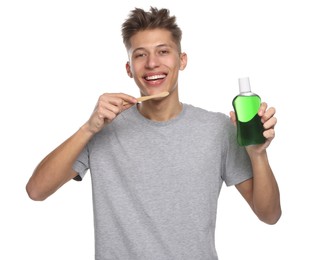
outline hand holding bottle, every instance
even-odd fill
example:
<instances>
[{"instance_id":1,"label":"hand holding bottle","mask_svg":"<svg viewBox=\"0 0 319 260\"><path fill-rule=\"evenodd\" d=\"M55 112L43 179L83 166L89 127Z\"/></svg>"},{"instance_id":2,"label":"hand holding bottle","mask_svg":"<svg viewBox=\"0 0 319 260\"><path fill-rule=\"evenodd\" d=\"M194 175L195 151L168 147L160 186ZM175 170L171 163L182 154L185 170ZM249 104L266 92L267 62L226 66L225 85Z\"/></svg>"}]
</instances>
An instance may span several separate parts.
<instances>
[{"instance_id":1,"label":"hand holding bottle","mask_svg":"<svg viewBox=\"0 0 319 260\"><path fill-rule=\"evenodd\" d=\"M262 150L267 148L275 135L274 128L278 120L274 117L276 110L272 107L267 110L268 106L267 103L261 101L260 97L256 94L251 91L250 85L249 78L239 78L239 84L240 94L236 96L233 100L233 105L235 112L230 112L231 119L233 123L237 125L237 140L239 145L249 147L247 146L261 144Z\"/></svg>"},{"instance_id":2,"label":"hand holding bottle","mask_svg":"<svg viewBox=\"0 0 319 260\"><path fill-rule=\"evenodd\" d=\"M268 106L266 102L262 102L260 105L258 112L258 116L260 117L263 128L264 128L263 133L263 137L265 138L265 142L257 146L262 150L266 149L274 138L275 136L275 132L274 128L277 122L277 118L275 117L276 109L273 107L268 108ZM236 115L234 111L230 111L230 117L233 124L237 126L237 120ZM249 148L252 146L248 146L245 148Z\"/></svg>"}]
</instances>

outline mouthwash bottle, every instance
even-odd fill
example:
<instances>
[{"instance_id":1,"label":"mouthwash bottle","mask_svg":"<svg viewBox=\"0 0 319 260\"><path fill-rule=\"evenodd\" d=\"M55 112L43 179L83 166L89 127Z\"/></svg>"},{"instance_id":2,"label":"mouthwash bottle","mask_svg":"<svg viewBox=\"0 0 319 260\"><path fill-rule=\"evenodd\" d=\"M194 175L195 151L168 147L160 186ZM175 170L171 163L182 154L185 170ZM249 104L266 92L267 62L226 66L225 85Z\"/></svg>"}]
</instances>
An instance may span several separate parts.
<instances>
[{"instance_id":1,"label":"mouthwash bottle","mask_svg":"<svg viewBox=\"0 0 319 260\"><path fill-rule=\"evenodd\" d=\"M261 144L265 142L265 138L263 135L264 128L259 115L258 116L258 112L261 102L261 100L259 96L251 91L250 82L248 77L244 78L239 78L239 88L240 94L236 96L233 100L232 104L235 111L237 122L237 141L240 146L245 146L257 144Z\"/></svg>"}]
</instances>

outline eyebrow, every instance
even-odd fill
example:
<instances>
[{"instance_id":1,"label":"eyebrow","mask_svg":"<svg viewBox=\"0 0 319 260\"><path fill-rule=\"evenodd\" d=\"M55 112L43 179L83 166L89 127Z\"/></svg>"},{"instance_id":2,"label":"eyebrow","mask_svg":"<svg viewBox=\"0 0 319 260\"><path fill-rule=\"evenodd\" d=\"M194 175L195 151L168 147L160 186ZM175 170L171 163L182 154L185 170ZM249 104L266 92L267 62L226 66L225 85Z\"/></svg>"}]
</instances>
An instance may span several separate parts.
<instances>
[{"instance_id":1,"label":"eyebrow","mask_svg":"<svg viewBox=\"0 0 319 260\"><path fill-rule=\"evenodd\" d=\"M173 47L169 44L158 44L160 45L156 45L155 48L159 48L166 47L172 48ZM133 54L138 51L142 50L146 50L147 49L143 47L139 47L135 49L134 49L132 53Z\"/></svg>"}]
</instances>

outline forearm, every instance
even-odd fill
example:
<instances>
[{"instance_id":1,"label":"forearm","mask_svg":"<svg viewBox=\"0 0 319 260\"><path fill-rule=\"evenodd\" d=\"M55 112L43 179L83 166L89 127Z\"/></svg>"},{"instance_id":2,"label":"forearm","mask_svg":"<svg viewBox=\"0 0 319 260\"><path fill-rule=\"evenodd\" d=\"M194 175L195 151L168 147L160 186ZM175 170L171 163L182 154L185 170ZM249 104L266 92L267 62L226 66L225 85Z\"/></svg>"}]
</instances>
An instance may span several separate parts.
<instances>
[{"instance_id":1,"label":"forearm","mask_svg":"<svg viewBox=\"0 0 319 260\"><path fill-rule=\"evenodd\" d=\"M253 208L257 216L263 221L269 224L273 224L277 222L281 215L280 197L279 190L276 180L274 176L271 168L269 164L266 152L256 156L252 156L251 159L253 170Z\"/></svg>"},{"instance_id":2,"label":"forearm","mask_svg":"<svg viewBox=\"0 0 319 260\"><path fill-rule=\"evenodd\" d=\"M36 200L43 200L52 194L64 184L71 179L75 177L75 173L72 169L73 164L80 153L91 138L92 134L86 129L86 124L73 135L48 155L44 158L36 168L33 174L27 184L26 188L27 192L31 199Z\"/></svg>"}]
</instances>

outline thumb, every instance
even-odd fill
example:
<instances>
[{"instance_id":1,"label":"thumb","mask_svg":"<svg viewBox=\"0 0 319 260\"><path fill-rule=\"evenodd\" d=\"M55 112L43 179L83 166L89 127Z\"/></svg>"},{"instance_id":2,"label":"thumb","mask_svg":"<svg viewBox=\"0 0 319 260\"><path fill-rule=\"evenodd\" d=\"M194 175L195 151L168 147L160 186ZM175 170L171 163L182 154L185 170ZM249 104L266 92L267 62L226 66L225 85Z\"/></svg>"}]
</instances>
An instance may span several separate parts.
<instances>
[{"instance_id":1,"label":"thumb","mask_svg":"<svg viewBox=\"0 0 319 260\"><path fill-rule=\"evenodd\" d=\"M231 122L236 126L236 116L234 112L235 111L230 111L230 114L229 112Z\"/></svg>"}]
</instances>

